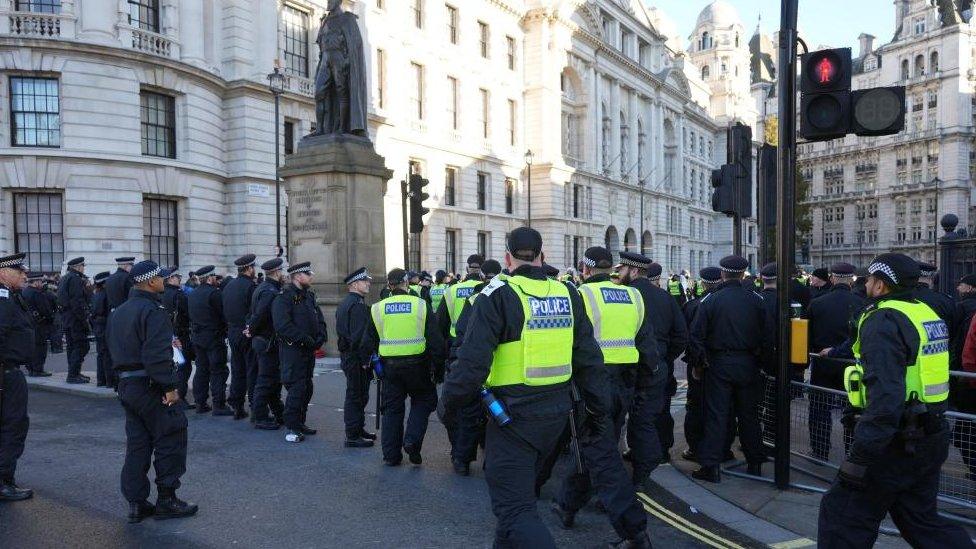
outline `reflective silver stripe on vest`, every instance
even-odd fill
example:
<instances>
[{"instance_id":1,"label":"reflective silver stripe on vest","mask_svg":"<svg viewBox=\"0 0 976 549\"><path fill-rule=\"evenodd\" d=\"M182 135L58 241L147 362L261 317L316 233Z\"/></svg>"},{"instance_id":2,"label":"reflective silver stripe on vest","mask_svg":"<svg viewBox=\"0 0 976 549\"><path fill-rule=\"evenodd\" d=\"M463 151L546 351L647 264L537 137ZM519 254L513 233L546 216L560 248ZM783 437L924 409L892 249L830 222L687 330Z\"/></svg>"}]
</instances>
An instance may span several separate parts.
<instances>
[{"instance_id":1,"label":"reflective silver stripe on vest","mask_svg":"<svg viewBox=\"0 0 976 549\"><path fill-rule=\"evenodd\" d=\"M423 343L425 342L425 338L421 337L420 338L406 339L380 339L380 345L411 345Z\"/></svg>"},{"instance_id":2,"label":"reflective silver stripe on vest","mask_svg":"<svg viewBox=\"0 0 976 549\"><path fill-rule=\"evenodd\" d=\"M525 377L529 379L544 378L564 376L571 375L571 365L567 364L566 365L562 365L547 367L529 367L525 369Z\"/></svg>"},{"instance_id":3,"label":"reflective silver stripe on vest","mask_svg":"<svg viewBox=\"0 0 976 549\"><path fill-rule=\"evenodd\" d=\"M591 321L593 329L594 338L599 342L601 340L602 332L602 313L593 290L590 286L584 284L579 289L582 296L586 299L590 306Z\"/></svg>"},{"instance_id":4,"label":"reflective silver stripe on vest","mask_svg":"<svg viewBox=\"0 0 976 549\"><path fill-rule=\"evenodd\" d=\"M923 388L926 396L935 396L943 394L949 392L949 382L933 385L927 385Z\"/></svg>"},{"instance_id":5,"label":"reflective silver stripe on vest","mask_svg":"<svg viewBox=\"0 0 976 549\"><path fill-rule=\"evenodd\" d=\"M598 343L601 348L626 348L635 347L635 339L613 339L611 340L598 340Z\"/></svg>"}]
</instances>

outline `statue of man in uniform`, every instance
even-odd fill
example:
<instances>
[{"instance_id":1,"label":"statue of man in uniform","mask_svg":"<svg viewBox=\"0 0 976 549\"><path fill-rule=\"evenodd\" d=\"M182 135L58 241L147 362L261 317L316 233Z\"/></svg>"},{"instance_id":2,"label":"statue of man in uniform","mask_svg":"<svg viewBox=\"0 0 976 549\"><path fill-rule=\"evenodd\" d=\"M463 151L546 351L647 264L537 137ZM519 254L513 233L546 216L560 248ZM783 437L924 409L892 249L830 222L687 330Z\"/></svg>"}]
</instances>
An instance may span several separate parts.
<instances>
[{"instance_id":1,"label":"statue of man in uniform","mask_svg":"<svg viewBox=\"0 0 976 549\"><path fill-rule=\"evenodd\" d=\"M342 0L328 0L328 14L324 17L316 40L320 50L320 56L315 79L317 134L352 134L368 138L367 123L367 85L366 68L362 38L357 22L357 16L342 9Z\"/></svg>"}]
</instances>

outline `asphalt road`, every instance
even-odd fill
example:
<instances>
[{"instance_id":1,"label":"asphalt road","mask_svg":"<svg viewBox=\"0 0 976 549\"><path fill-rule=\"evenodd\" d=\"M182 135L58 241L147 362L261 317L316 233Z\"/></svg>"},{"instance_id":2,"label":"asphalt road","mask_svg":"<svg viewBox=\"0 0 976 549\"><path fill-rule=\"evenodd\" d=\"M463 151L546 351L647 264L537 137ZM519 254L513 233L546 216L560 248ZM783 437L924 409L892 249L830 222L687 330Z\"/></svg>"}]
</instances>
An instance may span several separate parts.
<instances>
[{"instance_id":1,"label":"asphalt road","mask_svg":"<svg viewBox=\"0 0 976 549\"><path fill-rule=\"evenodd\" d=\"M27 502L0 505L0 547L21 548L46 547L214 547L490 547L495 523L481 471L466 479L453 474L447 452L447 438L443 427L433 420L425 445L423 466L383 467L379 448L354 450L342 448L341 401L344 379L340 373L323 369L315 379L316 387L308 423L320 432L297 446L283 442L284 432L254 431L247 422L190 413L188 470L179 496L200 505L200 514L192 519L126 524L127 506L119 491L119 475L124 453L123 414L117 401L33 391L30 399L31 429L18 473L18 484L35 489L35 498ZM546 506L559 485L551 481L543 491L539 512L562 547L599 547L616 537L605 516L592 503L580 513L573 531L560 530ZM649 515L649 528L655 545L661 547L699 547L702 543Z\"/></svg>"}]
</instances>

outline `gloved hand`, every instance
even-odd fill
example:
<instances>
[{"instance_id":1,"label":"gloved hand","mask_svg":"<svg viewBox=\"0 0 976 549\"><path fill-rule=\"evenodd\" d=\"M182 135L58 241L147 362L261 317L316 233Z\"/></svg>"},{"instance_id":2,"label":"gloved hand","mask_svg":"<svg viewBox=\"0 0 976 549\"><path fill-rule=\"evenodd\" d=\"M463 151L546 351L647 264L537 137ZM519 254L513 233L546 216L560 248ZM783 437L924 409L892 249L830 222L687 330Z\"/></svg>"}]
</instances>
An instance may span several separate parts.
<instances>
[{"instance_id":1,"label":"gloved hand","mask_svg":"<svg viewBox=\"0 0 976 549\"><path fill-rule=\"evenodd\" d=\"M439 384L444 382L445 374L445 368L443 363L438 365L435 364L432 368L432 380L435 384Z\"/></svg>"},{"instance_id":2,"label":"gloved hand","mask_svg":"<svg viewBox=\"0 0 976 549\"><path fill-rule=\"evenodd\" d=\"M852 490L859 491L864 491L867 487L867 481L866 477L867 471L867 466L854 463L847 459L841 466L838 473L838 479L843 485Z\"/></svg>"}]
</instances>

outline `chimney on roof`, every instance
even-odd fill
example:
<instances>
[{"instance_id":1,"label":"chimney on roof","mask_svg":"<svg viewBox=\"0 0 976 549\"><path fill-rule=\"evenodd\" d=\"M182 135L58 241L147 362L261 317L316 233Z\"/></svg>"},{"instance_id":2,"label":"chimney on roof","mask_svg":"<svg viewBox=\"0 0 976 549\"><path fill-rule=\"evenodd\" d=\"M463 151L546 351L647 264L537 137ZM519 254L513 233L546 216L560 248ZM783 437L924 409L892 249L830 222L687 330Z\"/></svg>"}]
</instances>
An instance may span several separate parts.
<instances>
[{"instance_id":1,"label":"chimney on roof","mask_svg":"<svg viewBox=\"0 0 976 549\"><path fill-rule=\"evenodd\" d=\"M859 34L859 44L860 50L858 56L860 58L862 58L869 54L873 52L874 48L873 46L875 38L875 36L865 33Z\"/></svg>"}]
</instances>

